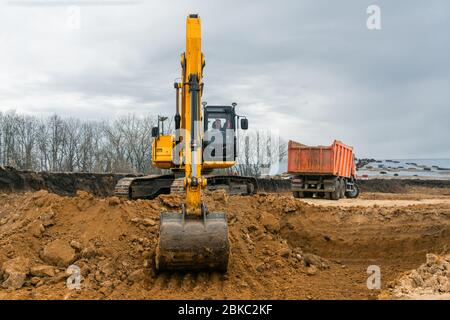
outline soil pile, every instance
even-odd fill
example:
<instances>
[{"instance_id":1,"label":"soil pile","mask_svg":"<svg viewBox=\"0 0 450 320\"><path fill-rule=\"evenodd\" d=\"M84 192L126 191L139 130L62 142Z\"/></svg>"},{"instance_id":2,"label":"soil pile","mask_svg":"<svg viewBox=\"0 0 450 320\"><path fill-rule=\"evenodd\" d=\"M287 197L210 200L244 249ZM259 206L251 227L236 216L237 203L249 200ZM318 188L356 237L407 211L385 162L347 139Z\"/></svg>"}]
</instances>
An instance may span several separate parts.
<instances>
[{"instance_id":1,"label":"soil pile","mask_svg":"<svg viewBox=\"0 0 450 320\"><path fill-rule=\"evenodd\" d=\"M76 173L66 173L62 172L58 173L46 172L24 171L20 171L10 167L0 167L0 191L5 192L17 192L46 190L61 195L75 195L77 190L83 190L98 196L108 196L113 195L114 188L118 180L124 177L135 176L130 174L118 174Z\"/></svg>"},{"instance_id":2,"label":"soil pile","mask_svg":"<svg viewBox=\"0 0 450 320\"><path fill-rule=\"evenodd\" d=\"M160 211L179 211L183 198L175 195L163 195L153 200L128 201L116 197L98 198L84 191L79 191L72 197L58 195L42 190L20 194L0 194L0 299L261 299L375 299L380 292L366 289L367 266L375 264L381 266L384 282L394 280L402 273L418 265L427 252L440 252L450 243L450 203L412 205L403 207L357 206L345 208L322 206L319 199L316 204L309 204L290 195L260 194L253 196L229 196L222 191L205 192L205 201L210 211L226 212L228 218L231 255L228 273L154 273L151 263L157 240Z\"/></svg>"},{"instance_id":3,"label":"soil pile","mask_svg":"<svg viewBox=\"0 0 450 320\"><path fill-rule=\"evenodd\" d=\"M390 284L391 288L386 292L381 295L381 298L386 298L391 297L395 299L450 299L450 254L443 255L427 254L426 257L426 262L416 269L408 272Z\"/></svg>"}]
</instances>

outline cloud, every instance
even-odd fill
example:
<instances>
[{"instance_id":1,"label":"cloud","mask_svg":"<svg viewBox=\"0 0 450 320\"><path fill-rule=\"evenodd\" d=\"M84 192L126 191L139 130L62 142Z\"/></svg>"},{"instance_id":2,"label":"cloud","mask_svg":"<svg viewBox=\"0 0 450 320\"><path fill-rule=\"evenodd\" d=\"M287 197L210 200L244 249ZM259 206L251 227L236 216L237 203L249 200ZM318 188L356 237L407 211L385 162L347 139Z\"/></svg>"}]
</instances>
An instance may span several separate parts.
<instances>
[{"instance_id":1,"label":"cloud","mask_svg":"<svg viewBox=\"0 0 450 320\"><path fill-rule=\"evenodd\" d=\"M336 138L354 146L358 156L398 158L415 158L450 157L450 106L450 63L448 59L450 40L447 34L450 26L450 5L445 1L424 2L416 1L377 1L381 8L382 30L369 32L366 27L368 1L342 1L331 4L325 1L285 1L276 5L271 1L232 1L216 2L179 0L165 3L155 1L102 5L81 6L81 29L72 31L67 24L68 14L67 5L37 6L15 6L13 1L0 3L0 112L12 109L22 112L41 115L55 113L83 118L104 119L131 112L139 114L155 113L171 115L175 107L173 81L180 76L179 58L184 46L185 18L188 13L198 12L202 18L203 48L206 58L204 99L211 104L238 103L239 113L247 115L252 127L278 129L283 137L309 144L329 144Z\"/></svg>"}]
</instances>

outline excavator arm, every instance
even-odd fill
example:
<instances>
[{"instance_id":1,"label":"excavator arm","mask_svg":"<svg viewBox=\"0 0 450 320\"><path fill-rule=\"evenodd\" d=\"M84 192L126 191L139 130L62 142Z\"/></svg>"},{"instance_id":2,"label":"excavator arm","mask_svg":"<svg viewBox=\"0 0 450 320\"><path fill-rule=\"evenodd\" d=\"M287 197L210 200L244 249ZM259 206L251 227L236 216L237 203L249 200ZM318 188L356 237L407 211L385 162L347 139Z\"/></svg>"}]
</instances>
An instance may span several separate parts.
<instances>
[{"instance_id":1,"label":"excavator arm","mask_svg":"<svg viewBox=\"0 0 450 320\"><path fill-rule=\"evenodd\" d=\"M198 15L191 15L187 17L186 28L186 52L181 56L182 74L182 79L181 88L182 94L181 121L181 129L184 129L185 147L186 152L185 163L185 177L184 184L186 192L186 209L188 214L201 215L201 191L206 185L206 179L201 176L202 168L202 140L203 134L201 101L203 85L203 69L205 62L203 54L201 50L201 22Z\"/></svg>"},{"instance_id":2,"label":"excavator arm","mask_svg":"<svg viewBox=\"0 0 450 320\"><path fill-rule=\"evenodd\" d=\"M213 270L225 272L227 270L229 255L229 244L226 214L219 212L209 212L202 201L202 190L206 185L206 178L202 177L203 158L202 160L204 130L202 123L203 117L201 99L203 89L202 74L205 63L201 48L201 25L199 15L189 15L186 24L186 48L185 53L181 55L182 77L182 82L175 85L178 100L178 91L181 91L181 114L177 103L176 126L178 121L182 134L176 133L175 138L176 143L184 140L184 147L181 152L181 159L184 159L184 174L185 172L184 187L187 201L183 204L181 212L161 212L159 240L155 256L155 266L157 270Z\"/></svg>"}]
</instances>

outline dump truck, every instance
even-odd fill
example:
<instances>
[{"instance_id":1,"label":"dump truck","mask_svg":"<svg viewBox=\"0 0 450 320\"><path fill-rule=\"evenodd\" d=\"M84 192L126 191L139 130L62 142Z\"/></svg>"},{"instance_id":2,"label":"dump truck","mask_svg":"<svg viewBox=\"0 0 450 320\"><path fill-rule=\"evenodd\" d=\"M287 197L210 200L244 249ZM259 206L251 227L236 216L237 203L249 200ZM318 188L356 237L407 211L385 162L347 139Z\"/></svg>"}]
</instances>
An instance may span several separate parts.
<instances>
[{"instance_id":1,"label":"dump truck","mask_svg":"<svg viewBox=\"0 0 450 320\"><path fill-rule=\"evenodd\" d=\"M336 139L331 146L309 146L293 141L289 141L288 146L288 173L291 177L291 189L295 198L305 198L309 197L326 198L336 200L346 197L351 198L355 198L359 195L360 190L356 182L356 169L353 148L344 144Z\"/></svg>"}]
</instances>

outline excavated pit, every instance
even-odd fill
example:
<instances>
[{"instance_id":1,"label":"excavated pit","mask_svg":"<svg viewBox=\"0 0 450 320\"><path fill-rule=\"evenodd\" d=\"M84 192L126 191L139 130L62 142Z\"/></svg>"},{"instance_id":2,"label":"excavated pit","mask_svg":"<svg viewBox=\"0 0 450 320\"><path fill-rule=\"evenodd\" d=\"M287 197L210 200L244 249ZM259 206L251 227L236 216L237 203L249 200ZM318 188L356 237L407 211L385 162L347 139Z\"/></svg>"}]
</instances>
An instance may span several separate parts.
<instances>
[{"instance_id":1,"label":"excavated pit","mask_svg":"<svg viewBox=\"0 0 450 320\"><path fill-rule=\"evenodd\" d=\"M151 262L157 240L160 211L178 211L183 199L178 196L163 195L154 200L128 201L114 197L99 198L80 190L74 196L60 196L46 191L0 194L0 299L11 299L239 299L376 299L381 291L367 289L367 266L380 265L382 277L382 290L405 272L422 264L427 253L445 254L450 242L450 198L447 188L418 188L401 193L364 193L361 198L336 201L315 199L303 200L295 199L289 194L261 194L253 196L229 196L222 191L206 192L205 201L210 211L227 212L231 250L229 268L226 274L202 272L154 274ZM66 284L68 276L65 271L70 264L80 267L82 278L80 290L70 290Z\"/></svg>"}]
</instances>

